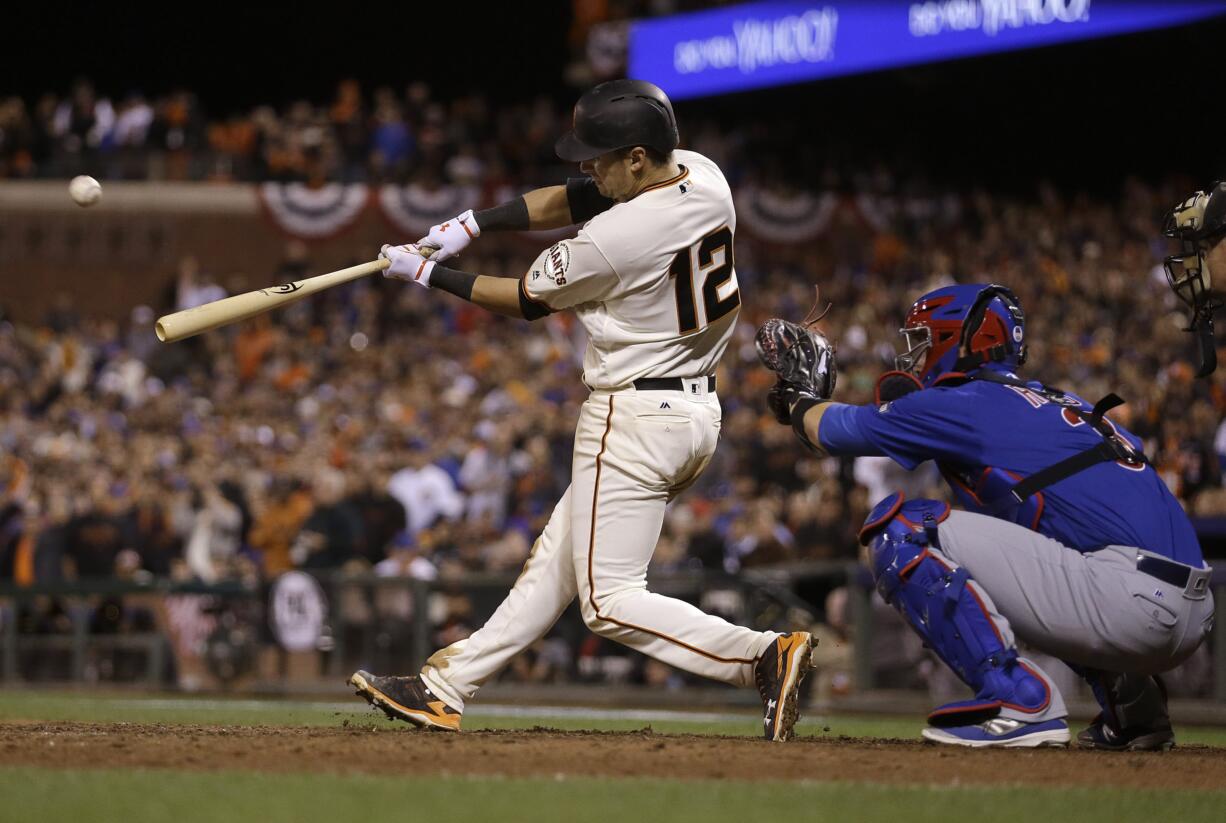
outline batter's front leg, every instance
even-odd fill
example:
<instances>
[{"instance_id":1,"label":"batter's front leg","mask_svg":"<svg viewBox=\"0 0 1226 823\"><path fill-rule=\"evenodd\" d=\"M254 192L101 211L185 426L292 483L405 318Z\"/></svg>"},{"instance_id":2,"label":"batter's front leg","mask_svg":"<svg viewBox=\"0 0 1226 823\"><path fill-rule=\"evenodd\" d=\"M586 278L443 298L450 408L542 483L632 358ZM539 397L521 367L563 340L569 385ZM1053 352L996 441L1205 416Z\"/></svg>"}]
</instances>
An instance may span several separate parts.
<instances>
[{"instance_id":1,"label":"batter's front leg","mask_svg":"<svg viewBox=\"0 0 1226 823\"><path fill-rule=\"evenodd\" d=\"M421 672L421 677L431 689L454 709L462 711L466 701L473 697L481 685L505 666L514 656L545 635L576 596L576 584L572 558L571 525L571 489L568 489L555 508L547 525L537 540L520 576L503 602L481 628L468 637L437 652L429 658Z\"/></svg>"},{"instance_id":2,"label":"batter's front leg","mask_svg":"<svg viewBox=\"0 0 1226 823\"><path fill-rule=\"evenodd\" d=\"M662 430L653 438L633 428L646 425L629 412L618 413L615 403L632 404L621 397L593 397L584 407L577 433L572 476L572 540L581 610L589 629L680 669L743 687L754 685L754 663L778 636L774 633L754 631L708 614L687 602L646 591L646 575L661 529L670 489L668 467L690 452L690 442L668 438ZM701 417L689 424L676 422L676 430L701 423ZM679 456L672 460L668 452L676 446ZM673 429L667 435L683 434Z\"/></svg>"}]
</instances>

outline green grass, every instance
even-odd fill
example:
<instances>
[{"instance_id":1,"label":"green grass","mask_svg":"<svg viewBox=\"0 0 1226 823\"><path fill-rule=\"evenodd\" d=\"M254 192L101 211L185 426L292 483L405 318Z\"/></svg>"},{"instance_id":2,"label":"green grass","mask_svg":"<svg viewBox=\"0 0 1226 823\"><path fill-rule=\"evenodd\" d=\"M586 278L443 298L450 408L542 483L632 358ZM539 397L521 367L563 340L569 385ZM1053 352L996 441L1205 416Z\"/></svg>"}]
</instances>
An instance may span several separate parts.
<instances>
[{"instance_id":1,"label":"green grass","mask_svg":"<svg viewBox=\"0 0 1226 823\"><path fill-rule=\"evenodd\" d=\"M341 711L322 703L272 700L262 701L260 708L254 708L251 701L243 700L178 698L171 696L150 697L115 695L99 696L92 692L57 691L38 693L0 691L0 720L10 721L23 720L197 724L206 725L265 725L330 726L374 716L365 711L365 703L356 700L352 712Z\"/></svg>"},{"instance_id":2,"label":"green grass","mask_svg":"<svg viewBox=\"0 0 1226 823\"><path fill-rule=\"evenodd\" d=\"M0 821L54 821L203 823L256 820L263 823L353 820L462 821L602 821L726 823L775 819L830 821L947 821L964 816L993 821L1048 819L1090 821L1220 820L1226 792L1019 786L902 786L823 782L792 783L568 777L564 779L437 776L414 778L335 774L277 774L254 772L183 772L168 770L49 769L17 767L0 769ZM158 697L78 691L38 692L0 690L0 722L22 720L240 725L337 726L346 722L383 725L385 721L359 701L295 701ZM559 715L511 717L482 712L479 704L465 714L466 729L535 727L631 730L649 726L661 733L755 734L758 720L753 712L699 720ZM861 715L807 719L801 729L807 735L915 738L923 719ZM1180 729L1181 742L1226 745L1226 730Z\"/></svg>"},{"instance_id":3,"label":"green grass","mask_svg":"<svg viewBox=\"0 0 1226 823\"><path fill-rule=\"evenodd\" d=\"M207 725L253 725L338 726L344 723L381 724L387 722L358 698L323 701L216 699L165 696L146 698L135 695L100 695L95 692L55 691L37 693L0 690L0 720L163 723L181 723ZM658 733L713 734L755 736L759 718L751 711L719 719L639 719L629 710L624 718L556 716L543 709L540 714L511 717L483 713L479 702L464 714L465 730L530 728L541 726L559 729L637 730L649 726ZM916 739L924 724L922 718L872 715L816 715L808 712L797 727L801 736L838 736ZM1180 743L1226 746L1226 727L1178 727L1177 734Z\"/></svg>"},{"instance_id":4,"label":"green grass","mask_svg":"<svg viewBox=\"0 0 1226 823\"><path fill-rule=\"evenodd\" d=\"M219 725L254 725L337 726L346 723L381 724L387 721L358 698L308 702L288 700L207 699L113 695L100 696L93 692L13 692L0 690L0 720L161 723L177 723ZM464 716L464 730L531 728L541 726L564 730L593 729L612 731L640 730L647 726L660 733L755 735L761 720L756 713L748 712L718 719L639 719L628 709L624 718L557 716L544 709L540 713L513 717L489 714L476 703ZM825 718L808 715L799 727L802 734L916 738L923 724L920 720L865 716L844 716Z\"/></svg>"},{"instance_id":5,"label":"green grass","mask_svg":"<svg viewBox=\"0 0 1226 823\"><path fill-rule=\"evenodd\" d=\"M1019 787L944 787L714 781L666 781L650 779L482 779L453 777L408 779L364 776L254 774L245 772L183 773L165 771L51 770L24 768L0 769L0 821L90 821L94 823L203 823L245 821L264 823L361 820L545 822L556 821L655 821L717 823L779 819L827 821L947 821L961 817L994 821L1076 820L1080 823L1173 820L1182 822L1220 820L1226 792L1179 792Z\"/></svg>"}]
</instances>

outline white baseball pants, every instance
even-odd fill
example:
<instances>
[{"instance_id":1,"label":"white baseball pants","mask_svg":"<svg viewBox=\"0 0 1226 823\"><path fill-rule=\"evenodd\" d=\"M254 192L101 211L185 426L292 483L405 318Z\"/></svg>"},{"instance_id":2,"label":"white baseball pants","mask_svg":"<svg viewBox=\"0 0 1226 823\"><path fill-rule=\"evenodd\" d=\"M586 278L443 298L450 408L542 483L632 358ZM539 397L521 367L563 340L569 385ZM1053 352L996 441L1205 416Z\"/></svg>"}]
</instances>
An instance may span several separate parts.
<instances>
[{"instance_id":1,"label":"white baseball pants","mask_svg":"<svg viewBox=\"0 0 1226 823\"><path fill-rule=\"evenodd\" d=\"M583 405L576 431L571 485L554 510L511 592L482 628L469 637L433 654L420 673L433 692L457 710L516 654L546 634L576 595L588 628L675 667L739 686L753 685L753 663L778 635L746 629L705 613L689 603L647 591L646 572L660 533L667 502L695 481L712 458L718 439L721 417L719 401L702 380L684 380L684 391L595 391Z\"/></svg>"}]
</instances>

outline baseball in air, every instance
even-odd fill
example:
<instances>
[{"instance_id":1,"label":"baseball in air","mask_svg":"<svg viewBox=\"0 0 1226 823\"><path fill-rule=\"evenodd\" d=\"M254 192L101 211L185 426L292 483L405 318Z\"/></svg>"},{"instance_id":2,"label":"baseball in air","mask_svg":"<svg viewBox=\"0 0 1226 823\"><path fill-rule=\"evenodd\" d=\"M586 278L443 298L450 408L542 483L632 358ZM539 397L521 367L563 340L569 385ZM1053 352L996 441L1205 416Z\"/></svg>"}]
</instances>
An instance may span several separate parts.
<instances>
[{"instance_id":1,"label":"baseball in air","mask_svg":"<svg viewBox=\"0 0 1226 823\"><path fill-rule=\"evenodd\" d=\"M81 175L72 179L69 184L69 195L76 204L82 207L88 207L97 203L102 198L102 188L98 181L91 176Z\"/></svg>"}]
</instances>

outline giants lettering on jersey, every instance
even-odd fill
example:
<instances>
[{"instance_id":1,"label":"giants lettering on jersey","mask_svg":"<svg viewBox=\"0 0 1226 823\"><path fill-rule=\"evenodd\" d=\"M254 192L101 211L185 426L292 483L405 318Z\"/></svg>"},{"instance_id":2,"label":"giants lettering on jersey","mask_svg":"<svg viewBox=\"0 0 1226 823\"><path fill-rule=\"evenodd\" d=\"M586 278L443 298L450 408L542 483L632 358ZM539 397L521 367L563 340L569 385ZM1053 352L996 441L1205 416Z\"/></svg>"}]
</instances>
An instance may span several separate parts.
<instances>
[{"instance_id":1,"label":"giants lettering on jersey","mask_svg":"<svg viewBox=\"0 0 1226 823\"><path fill-rule=\"evenodd\" d=\"M544 275L561 287L566 284L566 273L569 267L571 258L568 246L560 242L554 244L549 250L543 266Z\"/></svg>"}]
</instances>

